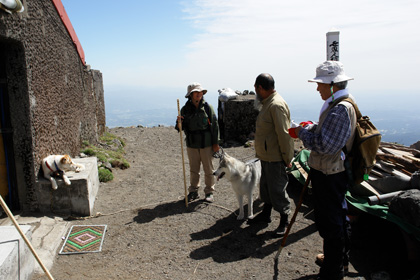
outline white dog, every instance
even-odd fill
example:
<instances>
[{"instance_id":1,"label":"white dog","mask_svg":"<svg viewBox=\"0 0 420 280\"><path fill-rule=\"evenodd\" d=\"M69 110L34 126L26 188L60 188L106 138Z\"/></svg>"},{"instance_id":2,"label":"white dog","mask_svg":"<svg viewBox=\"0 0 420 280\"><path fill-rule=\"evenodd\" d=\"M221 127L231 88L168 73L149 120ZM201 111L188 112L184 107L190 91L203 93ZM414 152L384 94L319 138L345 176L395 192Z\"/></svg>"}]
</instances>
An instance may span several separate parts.
<instances>
[{"instance_id":1,"label":"white dog","mask_svg":"<svg viewBox=\"0 0 420 280\"><path fill-rule=\"evenodd\" d=\"M50 155L42 160L42 165L43 173L45 178L51 181L53 190L54 189L55 191L58 187L57 183L54 177L62 177L66 185L71 185L70 179L66 176L65 171L72 171L79 172L83 170L84 166L80 164L77 164L73 162L69 155Z\"/></svg>"},{"instance_id":2,"label":"white dog","mask_svg":"<svg viewBox=\"0 0 420 280\"><path fill-rule=\"evenodd\" d=\"M248 198L248 218L253 218L253 192L259 184L261 175L261 163L257 158L246 163L232 157L223 152L223 153L216 156L220 158L219 168L214 173L218 180L226 174L227 178L231 183L239 204L239 214L237 218L239 220L244 218L243 196L246 195Z\"/></svg>"}]
</instances>

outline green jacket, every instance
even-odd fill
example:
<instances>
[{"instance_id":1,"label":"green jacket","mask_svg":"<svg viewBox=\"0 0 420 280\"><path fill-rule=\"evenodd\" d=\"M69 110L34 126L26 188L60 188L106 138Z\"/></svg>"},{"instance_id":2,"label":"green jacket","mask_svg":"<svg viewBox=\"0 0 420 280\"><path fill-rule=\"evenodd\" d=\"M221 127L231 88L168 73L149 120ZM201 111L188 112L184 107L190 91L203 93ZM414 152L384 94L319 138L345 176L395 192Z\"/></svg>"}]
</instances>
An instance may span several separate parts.
<instances>
[{"instance_id":1,"label":"green jacket","mask_svg":"<svg viewBox=\"0 0 420 280\"><path fill-rule=\"evenodd\" d=\"M287 166L292 159L294 154L294 144L293 139L289 136L288 131L290 124L290 112L286 101L276 92L275 92L262 101L263 106L257 118L256 125L255 143L256 157L264 161L273 162L284 161Z\"/></svg>"},{"instance_id":2,"label":"green jacket","mask_svg":"<svg viewBox=\"0 0 420 280\"><path fill-rule=\"evenodd\" d=\"M214 144L219 144L219 130L217 118L211 105L209 104L203 99L197 109L189 99L181 109L181 114L184 118L182 124L182 128L186 135L186 143L187 147L194 148L203 148L211 146ZM177 131L179 126L176 126Z\"/></svg>"}]
</instances>

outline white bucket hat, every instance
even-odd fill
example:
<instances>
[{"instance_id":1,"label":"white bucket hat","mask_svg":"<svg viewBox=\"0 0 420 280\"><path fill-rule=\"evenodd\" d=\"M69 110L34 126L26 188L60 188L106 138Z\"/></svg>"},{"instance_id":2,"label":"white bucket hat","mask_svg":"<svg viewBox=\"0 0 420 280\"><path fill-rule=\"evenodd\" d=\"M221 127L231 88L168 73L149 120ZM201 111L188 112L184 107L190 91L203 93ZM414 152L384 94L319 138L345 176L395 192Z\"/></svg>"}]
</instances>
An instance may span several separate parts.
<instances>
[{"instance_id":1,"label":"white bucket hat","mask_svg":"<svg viewBox=\"0 0 420 280\"><path fill-rule=\"evenodd\" d=\"M308 80L308 82L315 82L327 84L331 84L331 82L336 83L351 80L353 80L353 78L347 76L344 72L344 68L342 63L338 61L326 61L316 67L316 77L312 79Z\"/></svg>"},{"instance_id":2,"label":"white bucket hat","mask_svg":"<svg viewBox=\"0 0 420 280\"><path fill-rule=\"evenodd\" d=\"M188 98L191 94L193 92L198 92L202 91L204 96L205 93L206 95L207 90L202 87L200 83L195 82L189 85L188 84L187 91L187 95L186 93L185 98Z\"/></svg>"}]
</instances>

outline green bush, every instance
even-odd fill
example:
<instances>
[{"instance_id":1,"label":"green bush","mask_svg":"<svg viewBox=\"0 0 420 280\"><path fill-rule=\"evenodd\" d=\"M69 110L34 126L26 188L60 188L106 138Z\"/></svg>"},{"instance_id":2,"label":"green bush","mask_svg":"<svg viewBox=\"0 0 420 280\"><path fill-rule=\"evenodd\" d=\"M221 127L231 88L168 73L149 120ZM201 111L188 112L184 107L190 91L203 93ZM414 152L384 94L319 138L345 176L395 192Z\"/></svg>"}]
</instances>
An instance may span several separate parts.
<instances>
[{"instance_id":1,"label":"green bush","mask_svg":"<svg viewBox=\"0 0 420 280\"><path fill-rule=\"evenodd\" d=\"M100 137L100 141L102 141L112 146L114 144L113 141L115 139L119 140L121 143L122 147L125 147L125 143L123 139L120 137L114 135L108 132L106 132Z\"/></svg>"},{"instance_id":2,"label":"green bush","mask_svg":"<svg viewBox=\"0 0 420 280\"><path fill-rule=\"evenodd\" d=\"M115 178L114 177L111 171L107 169L103 168L99 168L98 171L99 181L102 182L106 182L111 181Z\"/></svg>"},{"instance_id":3,"label":"green bush","mask_svg":"<svg viewBox=\"0 0 420 280\"><path fill-rule=\"evenodd\" d=\"M126 169L130 167L130 165L127 160L123 159L122 161L123 163L123 167L125 167L121 169Z\"/></svg>"},{"instance_id":4,"label":"green bush","mask_svg":"<svg viewBox=\"0 0 420 280\"><path fill-rule=\"evenodd\" d=\"M82 142L82 146L84 147L88 147L90 145L89 141L85 140Z\"/></svg>"},{"instance_id":5,"label":"green bush","mask_svg":"<svg viewBox=\"0 0 420 280\"><path fill-rule=\"evenodd\" d=\"M108 161L106 156L104 154L98 153L96 155L99 161L103 162L107 162Z\"/></svg>"},{"instance_id":6,"label":"green bush","mask_svg":"<svg viewBox=\"0 0 420 280\"><path fill-rule=\"evenodd\" d=\"M122 138L116 136L106 131L103 136L100 137L100 142L97 146L90 144L88 140L82 141L82 148L81 152L89 156L93 156L97 157L98 161L102 162L104 165L98 166L98 170L99 178L100 182L107 182L113 180L114 177L111 171L103 167L106 163L110 163L112 167L116 168L125 169L129 168L131 166L128 162L124 157L125 153L124 149L125 143Z\"/></svg>"},{"instance_id":7,"label":"green bush","mask_svg":"<svg viewBox=\"0 0 420 280\"><path fill-rule=\"evenodd\" d=\"M95 153L94 149L90 148L85 148L87 149L82 150L82 154L83 153L89 156L94 156L96 155L96 151Z\"/></svg>"},{"instance_id":8,"label":"green bush","mask_svg":"<svg viewBox=\"0 0 420 280\"><path fill-rule=\"evenodd\" d=\"M121 169L126 169L130 167L130 164L124 159L115 159L110 162L112 166L113 167L117 167Z\"/></svg>"}]
</instances>

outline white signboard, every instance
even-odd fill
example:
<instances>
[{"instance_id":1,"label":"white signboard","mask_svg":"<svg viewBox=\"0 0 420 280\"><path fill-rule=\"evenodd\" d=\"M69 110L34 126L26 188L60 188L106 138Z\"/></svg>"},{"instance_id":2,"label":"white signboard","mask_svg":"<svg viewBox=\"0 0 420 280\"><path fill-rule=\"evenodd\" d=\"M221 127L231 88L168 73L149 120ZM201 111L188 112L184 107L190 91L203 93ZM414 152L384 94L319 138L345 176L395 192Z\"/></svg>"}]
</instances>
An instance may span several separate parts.
<instances>
[{"instance_id":1,"label":"white signboard","mask_svg":"<svg viewBox=\"0 0 420 280\"><path fill-rule=\"evenodd\" d=\"M327 40L327 61L339 61L339 31L337 30L331 30L326 34Z\"/></svg>"}]
</instances>

